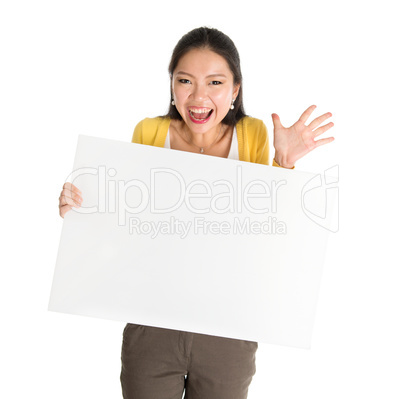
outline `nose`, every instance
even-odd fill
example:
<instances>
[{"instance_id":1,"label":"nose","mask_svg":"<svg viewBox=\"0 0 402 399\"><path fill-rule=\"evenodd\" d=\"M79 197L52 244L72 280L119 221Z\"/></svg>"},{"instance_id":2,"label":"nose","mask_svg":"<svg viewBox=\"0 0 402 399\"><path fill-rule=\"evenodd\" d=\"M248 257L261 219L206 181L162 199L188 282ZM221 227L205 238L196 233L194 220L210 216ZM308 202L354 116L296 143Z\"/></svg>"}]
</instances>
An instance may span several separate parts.
<instances>
[{"instance_id":1,"label":"nose","mask_svg":"<svg viewBox=\"0 0 402 399\"><path fill-rule=\"evenodd\" d=\"M197 101L201 101L207 98L207 87L206 89L205 85L199 84L194 84L192 94L193 99Z\"/></svg>"}]
</instances>

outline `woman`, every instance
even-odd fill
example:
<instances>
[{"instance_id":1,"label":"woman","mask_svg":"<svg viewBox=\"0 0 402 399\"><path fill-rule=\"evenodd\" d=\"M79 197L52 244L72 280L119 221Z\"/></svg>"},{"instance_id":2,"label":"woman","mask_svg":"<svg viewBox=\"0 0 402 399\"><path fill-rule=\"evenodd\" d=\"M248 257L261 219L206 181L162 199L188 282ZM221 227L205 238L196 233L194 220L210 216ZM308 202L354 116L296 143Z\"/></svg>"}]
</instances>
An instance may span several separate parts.
<instances>
[{"instance_id":1,"label":"woman","mask_svg":"<svg viewBox=\"0 0 402 399\"><path fill-rule=\"evenodd\" d=\"M132 142L264 164L268 164L268 145L267 130L262 121L245 115L242 96L242 79L239 56L235 46L231 39L216 29L198 28L182 37L174 49L169 67L171 82L171 102L168 114L162 117L145 119L136 126ZM258 343L130 324L126 325L123 335L121 378L123 397L127 399L181 399L185 387L185 399L243 399L247 397L248 387L255 372L255 353ZM294 125L288 128L283 128L278 115L273 114L275 156L272 164L278 167L293 168L296 161L315 148L332 141L333 137L317 140L313 140L333 126L332 122L319 127L331 114L327 113L315 119L306 127L305 123L316 106L310 106ZM66 182L59 200L59 207L61 217L73 207L79 207L82 201L78 188Z\"/></svg>"}]
</instances>

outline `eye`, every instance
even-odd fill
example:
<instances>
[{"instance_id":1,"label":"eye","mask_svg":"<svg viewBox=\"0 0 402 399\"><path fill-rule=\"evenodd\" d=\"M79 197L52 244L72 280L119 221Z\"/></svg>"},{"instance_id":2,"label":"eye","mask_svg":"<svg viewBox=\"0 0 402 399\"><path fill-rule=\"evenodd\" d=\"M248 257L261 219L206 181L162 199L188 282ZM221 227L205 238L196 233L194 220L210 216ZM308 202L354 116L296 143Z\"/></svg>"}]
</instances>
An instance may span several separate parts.
<instances>
[{"instance_id":1,"label":"eye","mask_svg":"<svg viewBox=\"0 0 402 399\"><path fill-rule=\"evenodd\" d=\"M213 85L219 85L223 83L221 81L217 81L215 80L210 83Z\"/></svg>"},{"instance_id":2,"label":"eye","mask_svg":"<svg viewBox=\"0 0 402 399\"><path fill-rule=\"evenodd\" d=\"M187 79L179 79L179 82L185 84L187 84L191 82Z\"/></svg>"}]
</instances>

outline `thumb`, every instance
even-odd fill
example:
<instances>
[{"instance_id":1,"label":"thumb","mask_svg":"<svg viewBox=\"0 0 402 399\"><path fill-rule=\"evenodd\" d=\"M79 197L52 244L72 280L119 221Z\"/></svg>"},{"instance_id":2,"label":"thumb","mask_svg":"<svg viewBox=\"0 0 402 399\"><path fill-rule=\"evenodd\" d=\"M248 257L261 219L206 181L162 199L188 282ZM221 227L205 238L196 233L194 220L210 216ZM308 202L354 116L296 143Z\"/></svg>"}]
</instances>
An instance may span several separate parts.
<instances>
[{"instance_id":1,"label":"thumb","mask_svg":"<svg viewBox=\"0 0 402 399\"><path fill-rule=\"evenodd\" d=\"M280 120L279 116L275 113L274 113L271 115L272 117L274 128L274 129L278 129L283 127Z\"/></svg>"}]
</instances>

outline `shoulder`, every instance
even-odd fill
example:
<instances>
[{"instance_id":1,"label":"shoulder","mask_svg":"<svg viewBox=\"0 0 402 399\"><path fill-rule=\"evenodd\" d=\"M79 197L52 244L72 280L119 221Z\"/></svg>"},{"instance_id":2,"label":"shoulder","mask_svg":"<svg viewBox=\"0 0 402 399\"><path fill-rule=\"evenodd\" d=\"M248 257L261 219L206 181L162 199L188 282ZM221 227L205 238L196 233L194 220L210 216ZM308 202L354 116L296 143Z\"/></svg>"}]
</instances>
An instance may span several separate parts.
<instances>
[{"instance_id":1,"label":"shoulder","mask_svg":"<svg viewBox=\"0 0 402 399\"><path fill-rule=\"evenodd\" d=\"M236 127L238 134L239 148L240 160L256 163L264 164L268 164L269 149L268 146L268 136L267 129L263 121L259 119L247 116L241 119L237 124Z\"/></svg>"},{"instance_id":2,"label":"shoulder","mask_svg":"<svg viewBox=\"0 0 402 399\"><path fill-rule=\"evenodd\" d=\"M242 130L243 134L245 134L249 140L265 140L268 135L266 126L262 120L248 116L245 116L237 123L236 128Z\"/></svg>"},{"instance_id":3,"label":"shoulder","mask_svg":"<svg viewBox=\"0 0 402 399\"><path fill-rule=\"evenodd\" d=\"M156 117L154 118L146 118L140 121L136 126L134 130L135 133L135 131L142 132L148 132L157 131L160 126L164 123L165 123L168 118L160 117Z\"/></svg>"},{"instance_id":4,"label":"shoulder","mask_svg":"<svg viewBox=\"0 0 402 399\"><path fill-rule=\"evenodd\" d=\"M146 118L140 121L136 126L134 130L132 141L134 143L144 144L151 145L155 145L155 141L162 135L166 136L169 126L170 122L170 118L162 117L156 117L154 118Z\"/></svg>"}]
</instances>

